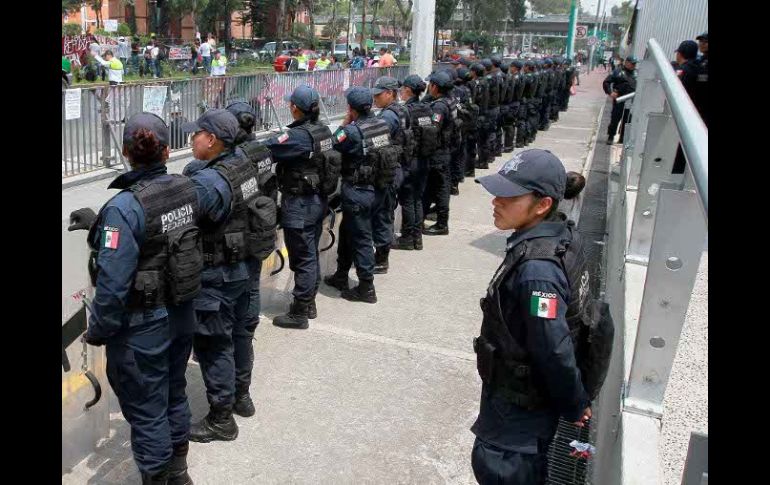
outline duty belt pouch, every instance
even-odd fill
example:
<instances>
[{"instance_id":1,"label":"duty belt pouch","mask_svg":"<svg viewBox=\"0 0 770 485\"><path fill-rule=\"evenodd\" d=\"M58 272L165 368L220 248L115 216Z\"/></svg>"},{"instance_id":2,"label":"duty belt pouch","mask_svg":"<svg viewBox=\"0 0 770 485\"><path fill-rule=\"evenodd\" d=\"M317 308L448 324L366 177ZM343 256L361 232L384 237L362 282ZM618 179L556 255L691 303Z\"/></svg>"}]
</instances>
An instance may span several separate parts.
<instances>
[{"instance_id":1,"label":"duty belt pouch","mask_svg":"<svg viewBox=\"0 0 770 485\"><path fill-rule=\"evenodd\" d=\"M250 230L248 237L248 252L249 256L262 260L266 259L275 249L275 244L278 212L276 203L271 198L264 196L259 196L251 200L247 205L247 211Z\"/></svg>"},{"instance_id":2,"label":"duty belt pouch","mask_svg":"<svg viewBox=\"0 0 770 485\"><path fill-rule=\"evenodd\" d=\"M473 340L474 351L477 356L477 370L484 384L491 385L493 381L494 361L496 348L483 336L479 336Z\"/></svg>"},{"instance_id":3,"label":"duty belt pouch","mask_svg":"<svg viewBox=\"0 0 770 485\"><path fill-rule=\"evenodd\" d=\"M133 302L135 307L153 308L157 306L163 299L161 287L161 272L152 270L137 271L137 273L134 284L134 297Z\"/></svg>"},{"instance_id":4,"label":"duty belt pouch","mask_svg":"<svg viewBox=\"0 0 770 485\"><path fill-rule=\"evenodd\" d=\"M167 300L176 305L192 300L201 290L201 272L203 268L202 250L199 230L196 226L179 231L174 231L168 235L168 252L166 280L168 287Z\"/></svg>"},{"instance_id":5,"label":"duty belt pouch","mask_svg":"<svg viewBox=\"0 0 770 485\"><path fill-rule=\"evenodd\" d=\"M322 153L319 159L320 166L319 169L319 173L322 174L320 185L320 190L323 195L331 195L337 190L342 164L341 154L335 150L329 150Z\"/></svg>"},{"instance_id":6,"label":"duty belt pouch","mask_svg":"<svg viewBox=\"0 0 770 485\"><path fill-rule=\"evenodd\" d=\"M236 232L234 233L228 233L224 234L224 246L225 262L228 264L232 264L241 261L245 258L245 241L243 232Z\"/></svg>"},{"instance_id":7,"label":"duty belt pouch","mask_svg":"<svg viewBox=\"0 0 770 485\"><path fill-rule=\"evenodd\" d=\"M421 127L421 136L419 148L419 155L424 158L432 156L438 148L438 140L439 136L438 127L434 125Z\"/></svg>"}]
</instances>

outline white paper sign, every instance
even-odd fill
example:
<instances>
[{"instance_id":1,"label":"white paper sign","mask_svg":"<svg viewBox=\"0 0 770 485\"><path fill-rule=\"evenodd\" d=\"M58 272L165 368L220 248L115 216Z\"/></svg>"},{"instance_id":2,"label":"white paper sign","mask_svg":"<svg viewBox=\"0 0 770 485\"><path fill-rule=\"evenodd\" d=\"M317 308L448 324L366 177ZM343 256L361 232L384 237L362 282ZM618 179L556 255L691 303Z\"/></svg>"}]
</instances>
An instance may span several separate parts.
<instances>
[{"instance_id":1,"label":"white paper sign","mask_svg":"<svg viewBox=\"0 0 770 485\"><path fill-rule=\"evenodd\" d=\"M167 91L167 86L145 86L143 90L143 111L152 113L162 118L163 118L163 111L166 99Z\"/></svg>"},{"instance_id":2,"label":"white paper sign","mask_svg":"<svg viewBox=\"0 0 770 485\"><path fill-rule=\"evenodd\" d=\"M118 28L118 21L115 19L105 19L103 22L105 31L110 32L116 32Z\"/></svg>"},{"instance_id":3,"label":"white paper sign","mask_svg":"<svg viewBox=\"0 0 770 485\"><path fill-rule=\"evenodd\" d=\"M81 116L81 88L76 88L74 89L67 89L65 92L65 120L79 119Z\"/></svg>"},{"instance_id":4,"label":"white paper sign","mask_svg":"<svg viewBox=\"0 0 770 485\"><path fill-rule=\"evenodd\" d=\"M347 90L350 86L350 70L345 70L344 73L343 78L344 76L343 85L343 91Z\"/></svg>"}]
</instances>

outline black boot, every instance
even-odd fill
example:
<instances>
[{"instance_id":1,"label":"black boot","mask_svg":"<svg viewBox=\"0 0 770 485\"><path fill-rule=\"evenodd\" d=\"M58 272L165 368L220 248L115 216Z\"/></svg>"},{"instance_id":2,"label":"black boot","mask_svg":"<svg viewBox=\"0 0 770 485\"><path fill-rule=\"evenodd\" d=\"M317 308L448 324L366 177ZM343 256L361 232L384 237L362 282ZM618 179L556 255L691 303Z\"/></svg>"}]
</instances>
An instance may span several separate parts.
<instances>
[{"instance_id":1,"label":"black boot","mask_svg":"<svg viewBox=\"0 0 770 485\"><path fill-rule=\"evenodd\" d=\"M432 211L430 210L426 213L424 219L430 221L436 221L437 215L434 208Z\"/></svg>"},{"instance_id":2,"label":"black boot","mask_svg":"<svg viewBox=\"0 0 770 485\"><path fill-rule=\"evenodd\" d=\"M377 300L375 289L372 281L361 280L358 286L351 289L346 290L341 293L342 298L347 300L356 302L357 301L375 304Z\"/></svg>"},{"instance_id":3,"label":"black boot","mask_svg":"<svg viewBox=\"0 0 770 485\"><path fill-rule=\"evenodd\" d=\"M417 250L423 250L422 232L418 230L413 234L414 245L414 249Z\"/></svg>"},{"instance_id":4,"label":"black boot","mask_svg":"<svg viewBox=\"0 0 770 485\"><path fill-rule=\"evenodd\" d=\"M328 276L324 278L324 283L337 289L341 291L345 291L349 288L348 277L347 273L343 274L336 272L332 275Z\"/></svg>"},{"instance_id":5,"label":"black boot","mask_svg":"<svg viewBox=\"0 0 770 485\"><path fill-rule=\"evenodd\" d=\"M235 402L233 408L233 412L238 415L242 417L252 417L255 413L255 407L251 398L248 391L240 393L236 391Z\"/></svg>"},{"instance_id":6,"label":"black boot","mask_svg":"<svg viewBox=\"0 0 770 485\"><path fill-rule=\"evenodd\" d=\"M448 227L445 223L441 223L437 222L437 223L430 227L426 228L422 231L423 235L448 235Z\"/></svg>"},{"instance_id":7,"label":"black boot","mask_svg":"<svg viewBox=\"0 0 770 485\"><path fill-rule=\"evenodd\" d=\"M185 442L184 444L174 446L173 451L172 460L168 470L168 485L193 485L193 482L188 473L188 468L186 459L189 451L189 443Z\"/></svg>"},{"instance_id":8,"label":"black boot","mask_svg":"<svg viewBox=\"0 0 770 485\"><path fill-rule=\"evenodd\" d=\"M450 195L455 195L455 196L459 195L459 189L458 184L454 184L451 188L450 191Z\"/></svg>"},{"instance_id":9,"label":"black boot","mask_svg":"<svg viewBox=\"0 0 770 485\"><path fill-rule=\"evenodd\" d=\"M232 415L232 410L228 408L212 408L207 416L197 423L195 423L191 426L189 440L196 442L205 443L213 441L231 441L236 439L238 435L238 427Z\"/></svg>"},{"instance_id":10,"label":"black boot","mask_svg":"<svg viewBox=\"0 0 770 485\"><path fill-rule=\"evenodd\" d=\"M317 309L316 304L315 297L309 302L308 307L308 319L312 320L313 319L317 318Z\"/></svg>"},{"instance_id":11,"label":"black boot","mask_svg":"<svg viewBox=\"0 0 770 485\"><path fill-rule=\"evenodd\" d=\"M167 485L169 482L169 473L167 469L152 475L142 472L141 475L142 481L142 485Z\"/></svg>"},{"instance_id":12,"label":"black boot","mask_svg":"<svg viewBox=\"0 0 770 485\"><path fill-rule=\"evenodd\" d=\"M387 274L389 267L389 257L390 245L386 246L383 246L376 248L375 255L375 264L373 272L375 274Z\"/></svg>"},{"instance_id":13,"label":"black boot","mask_svg":"<svg viewBox=\"0 0 770 485\"><path fill-rule=\"evenodd\" d=\"M410 250L414 249L414 242L413 238L407 235L403 235L396 239L391 245L391 249L402 250Z\"/></svg>"},{"instance_id":14,"label":"black boot","mask_svg":"<svg viewBox=\"0 0 770 485\"><path fill-rule=\"evenodd\" d=\"M304 329L308 328L308 313L309 301L299 300L295 298L293 301L287 314L278 316L273 319L273 325L280 327L287 328Z\"/></svg>"},{"instance_id":15,"label":"black boot","mask_svg":"<svg viewBox=\"0 0 770 485\"><path fill-rule=\"evenodd\" d=\"M489 162L487 161L482 161L484 162L480 162L477 168L482 169L489 169Z\"/></svg>"}]
</instances>

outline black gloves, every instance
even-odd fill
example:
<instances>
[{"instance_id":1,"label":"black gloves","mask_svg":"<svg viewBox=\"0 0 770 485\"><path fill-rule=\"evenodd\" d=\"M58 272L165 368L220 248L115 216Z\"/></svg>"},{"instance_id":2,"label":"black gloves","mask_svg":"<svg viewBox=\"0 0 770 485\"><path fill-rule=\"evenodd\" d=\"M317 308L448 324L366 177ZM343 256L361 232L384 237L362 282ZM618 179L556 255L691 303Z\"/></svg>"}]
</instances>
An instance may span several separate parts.
<instances>
[{"instance_id":1,"label":"black gloves","mask_svg":"<svg viewBox=\"0 0 770 485\"><path fill-rule=\"evenodd\" d=\"M68 231L73 231L82 229L89 230L92 225L95 221L97 217L93 210L86 207L73 211L70 215L70 224L68 227Z\"/></svg>"}]
</instances>

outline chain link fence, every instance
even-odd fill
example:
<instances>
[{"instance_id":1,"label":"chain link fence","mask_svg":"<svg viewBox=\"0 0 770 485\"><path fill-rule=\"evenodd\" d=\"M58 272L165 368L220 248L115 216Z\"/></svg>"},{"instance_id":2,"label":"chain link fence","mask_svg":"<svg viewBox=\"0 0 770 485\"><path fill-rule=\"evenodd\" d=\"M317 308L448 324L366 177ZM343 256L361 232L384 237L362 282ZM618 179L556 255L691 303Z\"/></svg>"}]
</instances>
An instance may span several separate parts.
<instances>
[{"instance_id":1,"label":"chain link fence","mask_svg":"<svg viewBox=\"0 0 770 485\"><path fill-rule=\"evenodd\" d=\"M81 88L79 108L71 104L67 107L64 90L62 94L62 179L104 168L124 168L122 152L122 131L126 119L140 111L152 111L159 115L168 123L170 130L170 147L172 151L187 148L187 137L181 130L182 123L195 119L207 109L224 108L234 99L242 99L253 106L258 116L258 131L265 131L291 123L291 115L283 96L290 93L299 85L308 84L319 91L322 101L322 117L326 122L346 112L344 93L349 86L372 87L378 77L387 75L402 80L409 74L409 65L393 67L302 72L255 74L173 80L159 80L138 84Z\"/></svg>"}]
</instances>

